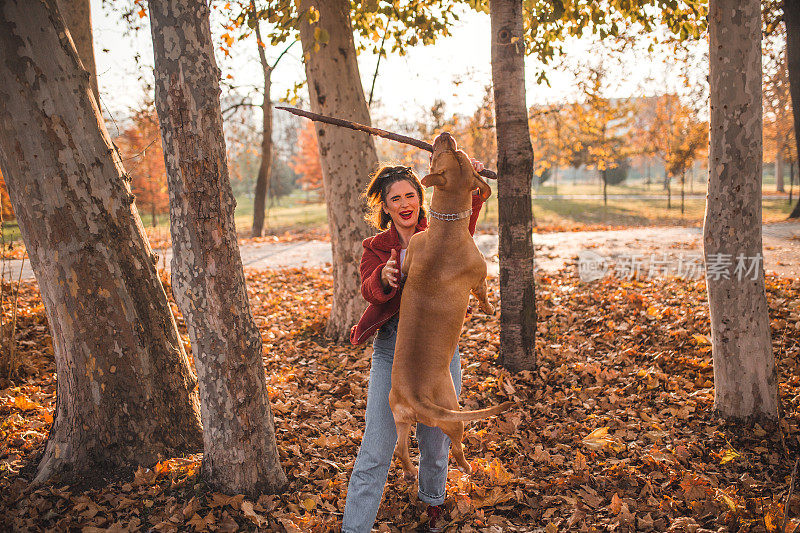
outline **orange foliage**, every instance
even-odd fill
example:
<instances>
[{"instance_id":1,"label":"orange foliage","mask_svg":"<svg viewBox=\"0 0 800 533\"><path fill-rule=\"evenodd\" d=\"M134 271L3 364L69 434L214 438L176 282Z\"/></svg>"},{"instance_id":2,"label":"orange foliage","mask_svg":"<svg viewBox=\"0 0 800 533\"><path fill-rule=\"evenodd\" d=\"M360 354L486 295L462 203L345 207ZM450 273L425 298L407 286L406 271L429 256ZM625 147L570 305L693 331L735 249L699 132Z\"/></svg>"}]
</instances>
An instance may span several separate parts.
<instances>
[{"instance_id":1,"label":"orange foliage","mask_svg":"<svg viewBox=\"0 0 800 533\"><path fill-rule=\"evenodd\" d=\"M115 140L126 170L131 180L131 188L136 197L136 204L139 210L150 214L152 226L157 225L156 215L166 212L168 208L168 194L162 144L157 114L152 101L145 101L142 107L134 113L132 126L128 128Z\"/></svg>"},{"instance_id":2,"label":"orange foliage","mask_svg":"<svg viewBox=\"0 0 800 533\"><path fill-rule=\"evenodd\" d=\"M299 175L298 182L304 190L315 190L321 193L323 189L323 182L321 162L315 128L313 122L309 121L300 133L298 141L299 146L299 150L290 163L291 168Z\"/></svg>"},{"instance_id":3,"label":"orange foliage","mask_svg":"<svg viewBox=\"0 0 800 533\"><path fill-rule=\"evenodd\" d=\"M5 183L2 171L0 171L0 209L2 213L2 220L14 219L15 217L13 209L7 189Z\"/></svg>"}]
</instances>

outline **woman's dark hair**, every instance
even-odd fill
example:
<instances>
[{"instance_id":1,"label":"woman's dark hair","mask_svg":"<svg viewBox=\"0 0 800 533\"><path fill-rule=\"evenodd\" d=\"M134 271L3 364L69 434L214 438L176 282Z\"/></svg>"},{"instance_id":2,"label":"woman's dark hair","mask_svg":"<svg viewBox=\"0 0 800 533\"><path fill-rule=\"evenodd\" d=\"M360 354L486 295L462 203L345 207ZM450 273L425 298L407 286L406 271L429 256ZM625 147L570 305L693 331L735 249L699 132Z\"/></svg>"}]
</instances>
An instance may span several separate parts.
<instances>
[{"instance_id":1,"label":"woman's dark hair","mask_svg":"<svg viewBox=\"0 0 800 533\"><path fill-rule=\"evenodd\" d=\"M416 189L420 202L420 208L417 223L427 216L427 211L424 205L424 189L418 176L411 167L403 166L387 166L381 167L373 173L370 181L363 194L367 201L368 212L365 216L365 220L377 228L383 230L388 228L391 217L382 208L389 190L395 182L404 180L409 182Z\"/></svg>"}]
</instances>

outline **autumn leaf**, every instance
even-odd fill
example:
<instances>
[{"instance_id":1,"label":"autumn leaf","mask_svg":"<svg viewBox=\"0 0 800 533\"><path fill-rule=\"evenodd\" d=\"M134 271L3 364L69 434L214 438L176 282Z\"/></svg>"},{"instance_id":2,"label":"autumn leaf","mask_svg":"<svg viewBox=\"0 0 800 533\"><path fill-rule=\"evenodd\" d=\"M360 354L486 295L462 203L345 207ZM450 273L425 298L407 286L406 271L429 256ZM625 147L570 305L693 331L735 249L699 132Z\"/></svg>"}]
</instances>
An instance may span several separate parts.
<instances>
[{"instance_id":1,"label":"autumn leaf","mask_svg":"<svg viewBox=\"0 0 800 533\"><path fill-rule=\"evenodd\" d=\"M720 458L720 464L725 464L741 457L739 453L732 449L726 449L722 454Z\"/></svg>"},{"instance_id":2,"label":"autumn leaf","mask_svg":"<svg viewBox=\"0 0 800 533\"><path fill-rule=\"evenodd\" d=\"M764 523L769 533L777 532L782 522L783 512L783 506L779 504L770 507L764 516Z\"/></svg>"},{"instance_id":3,"label":"autumn leaf","mask_svg":"<svg viewBox=\"0 0 800 533\"><path fill-rule=\"evenodd\" d=\"M579 451L577 451L576 456L573 467L576 472L584 472L587 468L587 464L586 457Z\"/></svg>"},{"instance_id":4,"label":"autumn leaf","mask_svg":"<svg viewBox=\"0 0 800 533\"><path fill-rule=\"evenodd\" d=\"M608 434L609 427L605 426L605 427L598 428L582 439L581 443L591 450L600 450L604 448L609 447L616 451L621 451L625 449L624 445L623 445Z\"/></svg>"},{"instance_id":5,"label":"autumn leaf","mask_svg":"<svg viewBox=\"0 0 800 533\"><path fill-rule=\"evenodd\" d=\"M622 505L622 501L618 494L615 492L612 498L611 502L609 506L609 511L614 515L620 515Z\"/></svg>"},{"instance_id":6,"label":"autumn leaf","mask_svg":"<svg viewBox=\"0 0 800 533\"><path fill-rule=\"evenodd\" d=\"M208 512L205 517L201 517L199 513L195 513L192 517L187 523L189 525L193 527L197 531L203 531L207 530L210 526L214 525L216 521L213 515L213 512Z\"/></svg>"},{"instance_id":7,"label":"autumn leaf","mask_svg":"<svg viewBox=\"0 0 800 533\"><path fill-rule=\"evenodd\" d=\"M258 528L263 527L263 525L267 523L267 519L255 512L254 507L252 502L246 501L241 502L241 510L245 517L252 521Z\"/></svg>"},{"instance_id":8,"label":"autumn leaf","mask_svg":"<svg viewBox=\"0 0 800 533\"><path fill-rule=\"evenodd\" d=\"M295 524L290 520L286 518L279 518L279 521L284 528L285 528L287 533L301 533L301 529Z\"/></svg>"},{"instance_id":9,"label":"autumn leaf","mask_svg":"<svg viewBox=\"0 0 800 533\"><path fill-rule=\"evenodd\" d=\"M684 492L684 496L687 501L700 500L705 499L707 495L707 489L708 483L700 477L698 476L687 473L680 485Z\"/></svg>"},{"instance_id":10,"label":"autumn leaf","mask_svg":"<svg viewBox=\"0 0 800 533\"><path fill-rule=\"evenodd\" d=\"M18 408L24 411L36 410L42 407L38 404L29 400L25 397L21 396L17 396L14 400L14 405Z\"/></svg>"}]
</instances>

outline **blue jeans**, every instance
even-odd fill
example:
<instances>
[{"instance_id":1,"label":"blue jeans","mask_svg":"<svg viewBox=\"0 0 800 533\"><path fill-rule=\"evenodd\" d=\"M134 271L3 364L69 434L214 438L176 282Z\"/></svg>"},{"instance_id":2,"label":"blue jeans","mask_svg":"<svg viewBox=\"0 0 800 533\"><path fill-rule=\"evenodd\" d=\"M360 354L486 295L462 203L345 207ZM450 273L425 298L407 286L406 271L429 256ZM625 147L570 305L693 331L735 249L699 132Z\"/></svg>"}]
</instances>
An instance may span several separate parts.
<instances>
[{"instance_id":1,"label":"blue jeans","mask_svg":"<svg viewBox=\"0 0 800 533\"><path fill-rule=\"evenodd\" d=\"M397 330L397 315L381 327L373 343L373 354L369 380L366 413L366 424L360 447L349 482L342 527L342 533L368 533L374 524L397 440L396 428L388 399L391 383L391 374ZM445 490L448 467L450 440L439 428L417 423L416 435L420 450L418 498L429 505L441 505L445 499ZM461 383L460 357L457 347L449 367L457 395L460 395Z\"/></svg>"}]
</instances>

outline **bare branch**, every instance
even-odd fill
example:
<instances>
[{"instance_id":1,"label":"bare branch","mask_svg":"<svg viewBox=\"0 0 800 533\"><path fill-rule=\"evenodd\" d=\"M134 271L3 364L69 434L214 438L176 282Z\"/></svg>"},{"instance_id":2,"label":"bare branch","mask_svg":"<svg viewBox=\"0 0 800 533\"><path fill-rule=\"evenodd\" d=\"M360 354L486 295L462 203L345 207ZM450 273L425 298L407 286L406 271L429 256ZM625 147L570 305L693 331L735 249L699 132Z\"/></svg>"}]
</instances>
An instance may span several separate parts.
<instances>
[{"instance_id":1,"label":"bare branch","mask_svg":"<svg viewBox=\"0 0 800 533\"><path fill-rule=\"evenodd\" d=\"M405 144L411 145L429 152L433 152L433 146L429 143L407 136L345 120L327 116L295 108L282 106L277 106L274 108L288 111L293 114L307 118L312 120L368 133L368 134L377 136ZM479 174L487 178L493 179L497 179L497 173L488 169L483 169Z\"/></svg>"}]
</instances>

